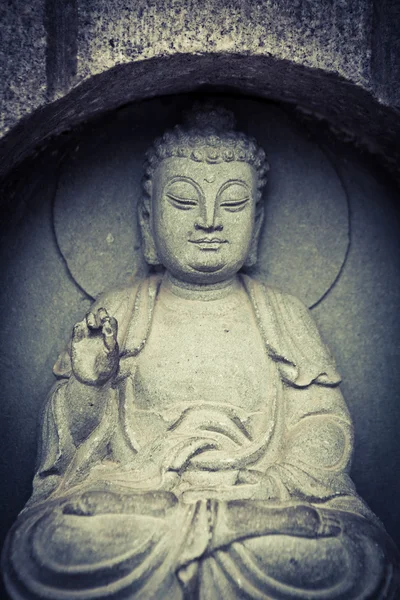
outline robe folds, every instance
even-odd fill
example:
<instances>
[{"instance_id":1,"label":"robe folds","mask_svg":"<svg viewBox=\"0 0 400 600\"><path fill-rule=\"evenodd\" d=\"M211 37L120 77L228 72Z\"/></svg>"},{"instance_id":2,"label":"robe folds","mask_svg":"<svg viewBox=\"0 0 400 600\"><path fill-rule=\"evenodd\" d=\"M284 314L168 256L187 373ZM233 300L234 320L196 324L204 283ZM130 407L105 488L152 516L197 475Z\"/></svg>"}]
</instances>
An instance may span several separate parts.
<instances>
[{"instance_id":1,"label":"robe folds","mask_svg":"<svg viewBox=\"0 0 400 600\"><path fill-rule=\"evenodd\" d=\"M398 553L376 517L359 497L349 476L353 439L351 419L339 389L340 379L334 362L306 308L299 300L241 274L241 283L249 299L265 349L268 378L265 425L262 435L244 442L236 451L216 453L217 460L192 472L179 462L179 440L192 436L195 455L197 427L188 418L149 448L139 446L135 429L135 368L150 334L162 277L153 275L130 287L105 294L96 301L94 308L104 307L118 322L120 369L112 381L96 389L78 382L72 372L69 348L60 356L53 370L58 379L44 408L41 445L32 496L9 535L3 554L8 588L13 598L97 598L202 598L322 599L395 598L398 588Z\"/></svg>"}]
</instances>

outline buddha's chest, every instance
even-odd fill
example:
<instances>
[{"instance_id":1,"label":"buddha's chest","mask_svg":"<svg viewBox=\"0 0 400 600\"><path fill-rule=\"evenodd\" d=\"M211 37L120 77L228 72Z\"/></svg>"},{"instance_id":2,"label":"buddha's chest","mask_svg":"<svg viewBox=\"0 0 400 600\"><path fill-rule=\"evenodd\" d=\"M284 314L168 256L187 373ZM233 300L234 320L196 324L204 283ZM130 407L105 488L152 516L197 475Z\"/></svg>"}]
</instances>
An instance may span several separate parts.
<instances>
[{"instance_id":1,"label":"buddha's chest","mask_svg":"<svg viewBox=\"0 0 400 600\"><path fill-rule=\"evenodd\" d=\"M267 354L255 320L252 308L244 294L225 302L194 302L183 304L181 300L174 303L158 303L153 320L151 333L144 350L138 358L135 380L135 405L140 410L150 410L174 413L188 406L210 404L214 406L229 405L248 414L260 411L265 407L267 382Z\"/></svg>"}]
</instances>

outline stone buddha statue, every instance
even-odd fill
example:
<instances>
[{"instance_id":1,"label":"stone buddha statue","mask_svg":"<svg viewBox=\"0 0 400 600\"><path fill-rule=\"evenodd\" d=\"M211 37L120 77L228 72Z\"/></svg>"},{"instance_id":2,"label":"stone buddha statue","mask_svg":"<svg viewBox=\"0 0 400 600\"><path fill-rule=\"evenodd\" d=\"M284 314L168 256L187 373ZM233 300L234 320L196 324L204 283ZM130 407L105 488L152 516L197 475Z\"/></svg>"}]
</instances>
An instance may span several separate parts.
<instances>
[{"instance_id":1,"label":"stone buddha statue","mask_svg":"<svg viewBox=\"0 0 400 600\"><path fill-rule=\"evenodd\" d=\"M53 368L57 379L44 408L38 466L31 498L9 534L3 553L6 586L13 599L280 599L378 599L399 597L399 554L383 526L357 494L349 475L353 441L352 422L339 388L340 375L305 306L298 299L256 281L243 272L257 260L257 244L263 216L262 192L268 168L265 154L254 139L234 130L233 115L219 108L205 107L194 110L185 122L156 141L147 156L139 218L149 275L122 288L103 293L83 320L74 327L70 343Z\"/></svg>"}]
</instances>

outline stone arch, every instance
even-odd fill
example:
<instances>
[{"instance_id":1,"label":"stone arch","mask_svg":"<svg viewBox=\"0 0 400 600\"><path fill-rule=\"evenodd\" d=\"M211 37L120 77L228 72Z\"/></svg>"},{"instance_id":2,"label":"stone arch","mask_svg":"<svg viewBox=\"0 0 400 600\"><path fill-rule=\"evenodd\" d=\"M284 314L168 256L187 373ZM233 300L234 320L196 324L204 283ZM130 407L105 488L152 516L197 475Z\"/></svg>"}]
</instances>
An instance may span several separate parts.
<instances>
[{"instance_id":1,"label":"stone arch","mask_svg":"<svg viewBox=\"0 0 400 600\"><path fill-rule=\"evenodd\" d=\"M232 92L288 103L296 107L302 112L324 121L343 139L353 141L376 154L379 160L396 175L399 155L398 140L400 136L400 126L397 111L381 104L377 98L362 85L358 85L335 72L309 67L286 59L247 52L235 53L208 52L204 53L177 53L116 65L100 73L91 76L57 99L48 101L15 124L0 142L0 151L3 157L0 167L0 177L4 176L39 147L43 146L52 138L100 114L117 108L128 103L158 96L202 90Z\"/></svg>"}]
</instances>

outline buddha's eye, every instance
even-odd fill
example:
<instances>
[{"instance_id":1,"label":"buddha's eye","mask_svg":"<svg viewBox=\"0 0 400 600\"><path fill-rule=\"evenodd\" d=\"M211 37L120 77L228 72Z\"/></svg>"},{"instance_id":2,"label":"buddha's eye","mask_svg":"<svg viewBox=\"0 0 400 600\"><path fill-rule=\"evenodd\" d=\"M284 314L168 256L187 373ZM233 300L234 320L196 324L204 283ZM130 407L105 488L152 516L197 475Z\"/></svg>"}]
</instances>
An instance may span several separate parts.
<instances>
[{"instance_id":1,"label":"buddha's eye","mask_svg":"<svg viewBox=\"0 0 400 600\"><path fill-rule=\"evenodd\" d=\"M165 191L167 200L175 207L182 210L190 210L198 205L198 192L195 186L191 182L182 179L178 179L168 185Z\"/></svg>"},{"instance_id":2,"label":"buddha's eye","mask_svg":"<svg viewBox=\"0 0 400 600\"><path fill-rule=\"evenodd\" d=\"M236 201L224 202L219 205L229 212L238 212L244 209L248 203L250 199L250 197L248 197L241 200Z\"/></svg>"},{"instance_id":3,"label":"buddha's eye","mask_svg":"<svg viewBox=\"0 0 400 600\"><path fill-rule=\"evenodd\" d=\"M229 212L238 212L244 210L247 205L250 201L251 196L250 195L249 190L245 184L240 182L233 182L227 184L221 191L219 195L219 201L220 207L222 207Z\"/></svg>"},{"instance_id":4,"label":"buddha's eye","mask_svg":"<svg viewBox=\"0 0 400 600\"><path fill-rule=\"evenodd\" d=\"M186 198L180 198L169 193L167 193L167 198L171 204L180 209L185 210L189 210L198 205L198 204L197 200Z\"/></svg>"}]
</instances>

